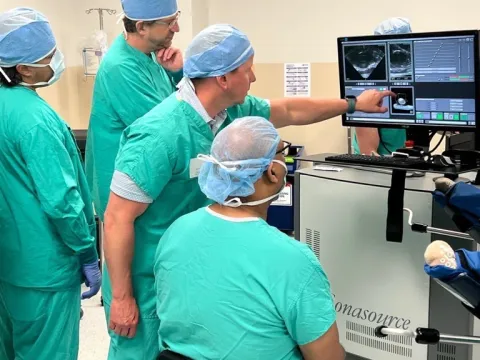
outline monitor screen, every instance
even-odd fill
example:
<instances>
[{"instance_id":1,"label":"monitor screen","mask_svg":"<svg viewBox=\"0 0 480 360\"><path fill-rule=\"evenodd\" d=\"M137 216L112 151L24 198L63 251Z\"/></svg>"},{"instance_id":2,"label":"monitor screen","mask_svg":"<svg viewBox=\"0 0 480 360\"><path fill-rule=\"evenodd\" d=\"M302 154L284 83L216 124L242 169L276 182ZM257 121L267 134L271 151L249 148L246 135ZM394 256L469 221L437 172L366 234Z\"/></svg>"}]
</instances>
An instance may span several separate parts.
<instances>
[{"instance_id":1,"label":"monitor screen","mask_svg":"<svg viewBox=\"0 0 480 360\"><path fill-rule=\"evenodd\" d=\"M338 38L338 46L341 92L342 98L348 95L358 95L366 89L390 90L396 94L396 98L384 98L384 104L388 109L387 113L369 114L358 112L344 115L342 121L344 126L389 127L403 128L419 127L443 130L473 131L476 125L477 107L479 76L478 30L431 33L419 33L376 36L348 37Z\"/></svg>"}]
</instances>

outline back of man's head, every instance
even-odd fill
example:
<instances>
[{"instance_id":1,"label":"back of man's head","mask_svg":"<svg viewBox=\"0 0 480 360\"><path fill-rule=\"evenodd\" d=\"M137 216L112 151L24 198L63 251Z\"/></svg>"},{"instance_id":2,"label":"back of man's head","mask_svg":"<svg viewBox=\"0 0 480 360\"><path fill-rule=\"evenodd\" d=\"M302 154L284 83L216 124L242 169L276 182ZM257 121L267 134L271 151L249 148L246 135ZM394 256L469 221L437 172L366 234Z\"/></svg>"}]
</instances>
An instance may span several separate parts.
<instances>
[{"instance_id":1,"label":"back of man's head","mask_svg":"<svg viewBox=\"0 0 480 360\"><path fill-rule=\"evenodd\" d=\"M229 197L246 197L252 195L255 191L254 185L261 177L271 163L275 156L280 137L277 131L269 121L260 117L244 117L236 120L219 133L212 144L211 155L200 157L207 162L202 166L199 176L199 184L201 189L207 197L221 204Z\"/></svg>"},{"instance_id":2,"label":"back of man's head","mask_svg":"<svg viewBox=\"0 0 480 360\"><path fill-rule=\"evenodd\" d=\"M411 33L412 31L410 23L408 19L400 17L395 17L382 21L375 29L373 34L377 35L400 34Z\"/></svg>"},{"instance_id":3,"label":"back of man's head","mask_svg":"<svg viewBox=\"0 0 480 360\"><path fill-rule=\"evenodd\" d=\"M196 35L186 50L184 66L184 75L189 79L214 77L224 75L238 68L249 60L254 54L253 48L247 36L242 32L231 25L225 24L215 24L206 28Z\"/></svg>"}]
</instances>

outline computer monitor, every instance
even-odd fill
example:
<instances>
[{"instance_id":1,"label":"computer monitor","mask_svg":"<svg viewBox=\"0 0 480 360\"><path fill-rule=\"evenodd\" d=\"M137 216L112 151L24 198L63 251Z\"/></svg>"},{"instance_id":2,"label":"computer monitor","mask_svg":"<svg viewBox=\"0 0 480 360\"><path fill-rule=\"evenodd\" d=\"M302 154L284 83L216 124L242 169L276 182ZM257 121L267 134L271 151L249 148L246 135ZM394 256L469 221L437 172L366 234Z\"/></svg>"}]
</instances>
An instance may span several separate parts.
<instances>
[{"instance_id":1,"label":"computer monitor","mask_svg":"<svg viewBox=\"0 0 480 360\"><path fill-rule=\"evenodd\" d=\"M457 131L476 131L476 118L480 112L479 30L467 31L451 31L427 33L343 37L337 38L339 63L341 96L353 95L357 96L366 89L390 90L397 95L395 99L388 97L384 99L383 105L389 109L386 113L376 114L369 114L358 112L342 115L342 126L388 128L420 128L440 131L444 130Z\"/></svg>"}]
</instances>

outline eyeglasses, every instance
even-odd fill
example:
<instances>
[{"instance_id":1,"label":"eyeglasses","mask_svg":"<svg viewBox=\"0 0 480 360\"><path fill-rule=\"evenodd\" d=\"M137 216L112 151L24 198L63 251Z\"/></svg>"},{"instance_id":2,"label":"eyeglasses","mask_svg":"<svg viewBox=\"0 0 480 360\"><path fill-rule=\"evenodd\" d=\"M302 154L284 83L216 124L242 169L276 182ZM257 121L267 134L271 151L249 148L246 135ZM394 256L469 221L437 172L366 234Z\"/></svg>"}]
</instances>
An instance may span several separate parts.
<instances>
[{"instance_id":1,"label":"eyeglasses","mask_svg":"<svg viewBox=\"0 0 480 360\"><path fill-rule=\"evenodd\" d=\"M167 22L160 20L155 21L156 25L157 24L167 25L170 30L171 30L177 25L179 18L181 14L181 11L178 11L176 15L175 19L170 22Z\"/></svg>"},{"instance_id":2,"label":"eyeglasses","mask_svg":"<svg viewBox=\"0 0 480 360\"><path fill-rule=\"evenodd\" d=\"M288 154L288 151L292 145L290 142L286 141L282 141L283 143L282 149L277 151L276 154L284 153L282 154L286 155Z\"/></svg>"}]
</instances>

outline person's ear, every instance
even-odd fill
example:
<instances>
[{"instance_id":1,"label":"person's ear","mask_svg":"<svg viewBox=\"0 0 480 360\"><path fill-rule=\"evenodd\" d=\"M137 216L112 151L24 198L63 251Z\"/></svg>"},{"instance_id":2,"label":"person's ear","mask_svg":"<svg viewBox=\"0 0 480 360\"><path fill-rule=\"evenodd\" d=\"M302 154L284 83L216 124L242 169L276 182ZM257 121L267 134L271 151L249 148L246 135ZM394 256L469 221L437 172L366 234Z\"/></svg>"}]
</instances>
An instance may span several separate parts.
<instances>
[{"instance_id":1,"label":"person's ear","mask_svg":"<svg viewBox=\"0 0 480 360\"><path fill-rule=\"evenodd\" d=\"M145 35L147 28L147 26L145 22L143 21L137 21L135 25L137 32L140 35Z\"/></svg>"},{"instance_id":2,"label":"person's ear","mask_svg":"<svg viewBox=\"0 0 480 360\"><path fill-rule=\"evenodd\" d=\"M280 180L279 176L278 175L275 171L273 167L273 163L270 163L265 173L266 175L267 180L271 183L275 184L279 182Z\"/></svg>"},{"instance_id":3,"label":"person's ear","mask_svg":"<svg viewBox=\"0 0 480 360\"><path fill-rule=\"evenodd\" d=\"M16 69L23 79L24 78L32 78L33 76L33 72L31 67L24 65L18 65L17 64Z\"/></svg>"},{"instance_id":4,"label":"person's ear","mask_svg":"<svg viewBox=\"0 0 480 360\"><path fill-rule=\"evenodd\" d=\"M216 79L218 84L222 90L227 90L228 86L228 81L226 75L221 75L223 76L217 76Z\"/></svg>"}]
</instances>

